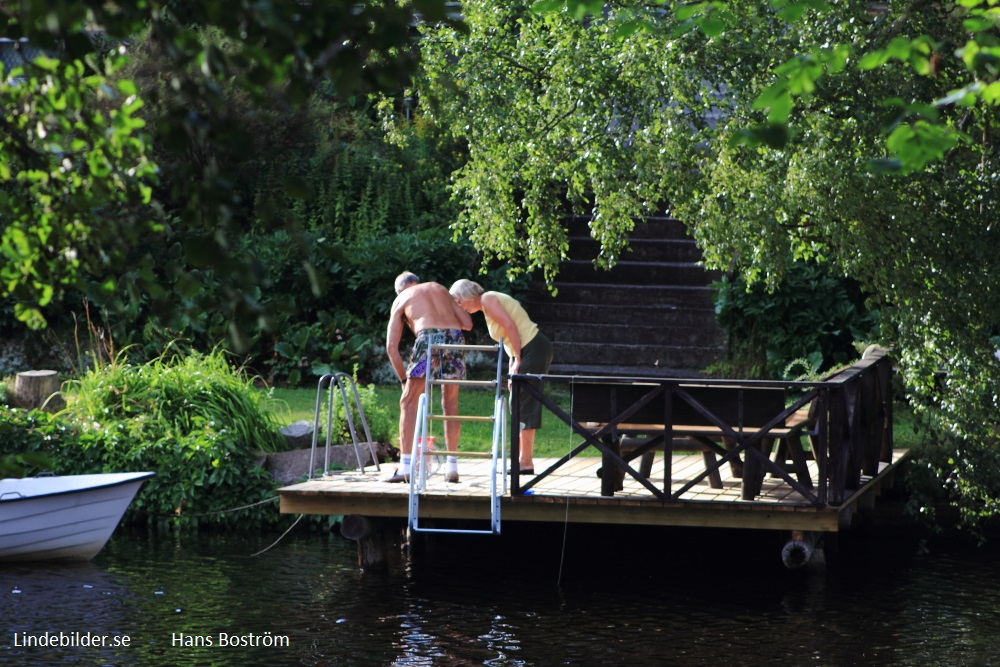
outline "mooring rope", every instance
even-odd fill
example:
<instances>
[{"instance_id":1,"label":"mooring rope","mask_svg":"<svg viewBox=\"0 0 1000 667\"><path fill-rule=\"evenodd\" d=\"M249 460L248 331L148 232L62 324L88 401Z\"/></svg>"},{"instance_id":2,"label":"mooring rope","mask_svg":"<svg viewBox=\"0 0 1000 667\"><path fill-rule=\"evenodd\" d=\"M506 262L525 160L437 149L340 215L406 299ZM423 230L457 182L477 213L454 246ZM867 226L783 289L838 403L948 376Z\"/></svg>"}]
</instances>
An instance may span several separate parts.
<instances>
[{"instance_id":1,"label":"mooring rope","mask_svg":"<svg viewBox=\"0 0 1000 667\"><path fill-rule=\"evenodd\" d=\"M280 496L274 496L264 500L238 507L224 510L195 514L178 515L176 516L195 517L199 517L210 516L245 510L271 502L280 498Z\"/></svg>"},{"instance_id":2,"label":"mooring rope","mask_svg":"<svg viewBox=\"0 0 1000 667\"><path fill-rule=\"evenodd\" d=\"M134 510L135 512L151 516L157 516L167 518L195 518L211 516L250 509L279 499L281 497L276 495L270 498L246 505L229 509L193 514L184 514L164 512L152 512L144 510Z\"/></svg>"},{"instance_id":3,"label":"mooring rope","mask_svg":"<svg viewBox=\"0 0 1000 667\"><path fill-rule=\"evenodd\" d=\"M273 543L269 546L262 550L248 556L251 558L261 555L275 546L298 524L305 515L304 514L300 514L290 527Z\"/></svg>"},{"instance_id":4,"label":"mooring rope","mask_svg":"<svg viewBox=\"0 0 1000 667\"><path fill-rule=\"evenodd\" d=\"M150 512L142 510L136 510L146 515L170 518L193 518L211 516L250 509L268 503L278 500L281 496L274 496L264 500L234 508L203 513L193 514L180 514L156 512ZM250 555L250 558L258 556L278 545L288 534L306 515L300 514L288 529L274 542L269 546L262 550Z\"/></svg>"},{"instance_id":5,"label":"mooring rope","mask_svg":"<svg viewBox=\"0 0 1000 667\"><path fill-rule=\"evenodd\" d=\"M559 567L557 578L557 588L561 588L561 581L566 551L566 547L568 539L568 527L569 523L568 519L570 504L568 496L566 499L566 508L564 520L564 531L562 543ZM573 430L571 425L567 425L568 431L567 455L572 450L573 444ZM574 387L575 383L571 380L570 385L571 398L570 405L570 415L575 414L574 409L575 392Z\"/></svg>"},{"instance_id":6,"label":"mooring rope","mask_svg":"<svg viewBox=\"0 0 1000 667\"><path fill-rule=\"evenodd\" d=\"M566 508L564 523L564 531L560 559L559 569L557 577L557 589L561 589L561 582L563 569L565 558L568 533L568 528L569 522L568 520L570 503L567 497L565 506Z\"/></svg>"}]
</instances>

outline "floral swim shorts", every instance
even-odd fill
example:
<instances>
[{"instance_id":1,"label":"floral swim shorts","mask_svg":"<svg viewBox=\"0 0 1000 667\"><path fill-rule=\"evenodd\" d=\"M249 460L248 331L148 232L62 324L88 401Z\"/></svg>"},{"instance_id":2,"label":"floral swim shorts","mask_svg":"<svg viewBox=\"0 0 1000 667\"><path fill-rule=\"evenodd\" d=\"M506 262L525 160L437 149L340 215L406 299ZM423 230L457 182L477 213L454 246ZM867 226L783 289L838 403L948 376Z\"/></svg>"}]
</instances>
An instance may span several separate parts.
<instances>
[{"instance_id":1,"label":"floral swim shorts","mask_svg":"<svg viewBox=\"0 0 1000 667\"><path fill-rule=\"evenodd\" d=\"M422 378L426 376L428 356L428 348L432 345L459 345L464 344L464 333L458 329L424 329L418 333L411 353L407 371L407 378ZM433 379L455 379L464 380L466 376L464 352L439 348L431 353L431 370Z\"/></svg>"}]
</instances>

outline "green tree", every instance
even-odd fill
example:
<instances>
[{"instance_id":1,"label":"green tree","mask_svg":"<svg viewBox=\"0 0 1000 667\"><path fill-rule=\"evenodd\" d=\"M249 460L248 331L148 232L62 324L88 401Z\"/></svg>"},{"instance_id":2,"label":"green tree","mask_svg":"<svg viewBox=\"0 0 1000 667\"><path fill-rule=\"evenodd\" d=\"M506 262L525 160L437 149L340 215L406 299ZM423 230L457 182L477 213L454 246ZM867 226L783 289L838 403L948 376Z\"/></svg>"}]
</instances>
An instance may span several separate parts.
<instances>
[{"instance_id":1,"label":"green tree","mask_svg":"<svg viewBox=\"0 0 1000 667\"><path fill-rule=\"evenodd\" d=\"M241 215L247 210L226 156L243 154L253 143L233 109L245 107L244 98L259 107L301 107L320 86L330 86L339 99L402 86L416 68L415 27L424 20L460 25L443 0L394 1L262 2L213 3L196 0L108 3L101 0L83 0L74 3L0 2L0 26L5 37L57 56L58 62L23 62L15 72L17 84L3 91L8 118L0 128L0 164L5 198L0 203L0 228L5 259L0 296L16 296L19 317L34 328L45 324L40 306L60 297L73 285L109 301L122 297L132 305L151 300L162 315L185 308L186 299L177 299L159 286L154 267L164 268L181 284L191 271L213 271L223 276L214 302L232 323L256 322L263 313L253 294L259 279L252 256L241 252L240 239L252 221ZM132 82L115 74L128 60L138 39L161 60L164 83L141 101ZM165 226L184 226L183 249L186 263L150 256L150 237ZM281 184L290 195L303 200L312 194L299 178L289 174ZM150 155L154 149L170 170L155 180ZM144 129L135 120L135 111L144 100L153 117ZM243 343L240 326L231 329Z\"/></svg>"},{"instance_id":2,"label":"green tree","mask_svg":"<svg viewBox=\"0 0 1000 667\"><path fill-rule=\"evenodd\" d=\"M881 311L883 336L896 350L905 382L917 405L952 436L929 461L972 521L999 510L1000 487L988 472L1000 420L1000 361L995 356L1000 325L998 294L997 153L992 130L997 124L997 7L993 0L869 2L773 1L650 3L544 0L531 4L463 3L469 34L440 29L425 40L426 67L419 88L424 108L468 141L470 162L455 175L456 192L467 209L459 225L483 252L553 276L566 251L561 202L595 214L591 234L603 244L598 263L616 259L636 215L661 206L687 222L712 268L737 269L753 284L776 285L794 260L824 261L860 283Z\"/></svg>"},{"instance_id":3,"label":"green tree","mask_svg":"<svg viewBox=\"0 0 1000 667\"><path fill-rule=\"evenodd\" d=\"M662 153L660 142L670 124L666 116L688 115L688 111L666 101L672 98L671 62L654 48L658 40L650 33L634 33L630 39L621 40L621 27L616 20L593 21L584 25L566 13L533 14L525 3L492 3L476 1L462 4L470 35L443 28L429 33L422 42L425 66L419 87L423 111L469 142L470 160L454 175L455 196L463 206L457 228L490 256L512 263L513 271L541 268L550 280L567 249L567 234L562 225L567 206L595 215L591 233L602 243L601 261L611 265L623 249L635 215L656 210L662 200L662 178L666 176L671 159Z\"/></svg>"},{"instance_id":4,"label":"green tree","mask_svg":"<svg viewBox=\"0 0 1000 667\"><path fill-rule=\"evenodd\" d=\"M127 80L110 89L100 77L89 76L80 60L69 64L42 58L21 74L19 84L0 86L0 105L15 112L0 121L0 182L0 219L3 233L0 245L4 260L0 267L1 291L15 300L15 315L35 329L45 324L41 308L61 298L67 287L89 281L109 290L114 289L114 276L126 253L144 234L158 231L157 212L151 201L155 167L147 158L143 121L135 116L142 103Z\"/></svg>"}]
</instances>

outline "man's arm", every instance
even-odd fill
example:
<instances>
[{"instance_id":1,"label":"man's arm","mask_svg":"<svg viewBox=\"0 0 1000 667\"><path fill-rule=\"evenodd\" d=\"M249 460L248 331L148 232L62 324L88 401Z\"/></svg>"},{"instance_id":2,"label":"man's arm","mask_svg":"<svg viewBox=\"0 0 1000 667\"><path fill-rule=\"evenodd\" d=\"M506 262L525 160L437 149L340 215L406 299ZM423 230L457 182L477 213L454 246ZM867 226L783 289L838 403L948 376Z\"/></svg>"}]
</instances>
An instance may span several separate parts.
<instances>
[{"instance_id":1,"label":"man's arm","mask_svg":"<svg viewBox=\"0 0 1000 667\"><path fill-rule=\"evenodd\" d=\"M399 344L401 340L404 322L403 309L399 304L398 298L392 305L386 336L386 352L393 368L401 382L406 383L406 372L405 365L399 350Z\"/></svg>"}]
</instances>

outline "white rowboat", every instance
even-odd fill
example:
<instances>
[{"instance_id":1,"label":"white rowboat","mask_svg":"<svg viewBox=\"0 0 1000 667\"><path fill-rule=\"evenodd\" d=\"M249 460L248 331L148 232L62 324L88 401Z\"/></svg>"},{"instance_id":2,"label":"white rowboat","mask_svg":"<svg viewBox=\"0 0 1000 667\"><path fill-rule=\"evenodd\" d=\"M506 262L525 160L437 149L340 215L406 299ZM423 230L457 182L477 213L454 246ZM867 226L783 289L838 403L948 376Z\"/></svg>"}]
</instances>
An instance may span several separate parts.
<instances>
[{"instance_id":1,"label":"white rowboat","mask_svg":"<svg viewBox=\"0 0 1000 667\"><path fill-rule=\"evenodd\" d=\"M88 560L96 555L105 545L144 481L156 473L139 472L35 477L0 480L0 561Z\"/></svg>"}]
</instances>

